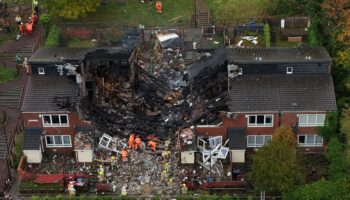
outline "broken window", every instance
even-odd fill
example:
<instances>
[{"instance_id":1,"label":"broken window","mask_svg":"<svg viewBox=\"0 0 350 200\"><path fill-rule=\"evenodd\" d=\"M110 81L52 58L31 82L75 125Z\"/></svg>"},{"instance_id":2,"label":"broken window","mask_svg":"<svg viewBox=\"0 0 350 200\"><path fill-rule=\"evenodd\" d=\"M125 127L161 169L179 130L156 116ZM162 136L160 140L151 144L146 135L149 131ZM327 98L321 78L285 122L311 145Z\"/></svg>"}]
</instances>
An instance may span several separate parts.
<instances>
[{"instance_id":1,"label":"broken window","mask_svg":"<svg viewBox=\"0 0 350 200\"><path fill-rule=\"evenodd\" d=\"M249 115L248 120L248 127L272 127L273 125L273 115Z\"/></svg>"},{"instance_id":2,"label":"broken window","mask_svg":"<svg viewBox=\"0 0 350 200\"><path fill-rule=\"evenodd\" d=\"M46 115L44 115L43 118L44 127L46 125L50 125L51 124L51 120L50 116Z\"/></svg>"}]
</instances>

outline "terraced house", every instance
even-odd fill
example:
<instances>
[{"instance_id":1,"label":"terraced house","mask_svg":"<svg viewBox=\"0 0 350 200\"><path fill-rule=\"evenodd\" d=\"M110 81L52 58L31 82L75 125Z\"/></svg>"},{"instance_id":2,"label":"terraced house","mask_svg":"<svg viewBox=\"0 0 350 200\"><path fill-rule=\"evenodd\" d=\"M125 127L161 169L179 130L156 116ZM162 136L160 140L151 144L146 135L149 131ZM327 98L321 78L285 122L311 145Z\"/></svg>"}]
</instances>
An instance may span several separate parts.
<instances>
[{"instance_id":1,"label":"terraced house","mask_svg":"<svg viewBox=\"0 0 350 200\"><path fill-rule=\"evenodd\" d=\"M222 113L222 123L218 125L206 126L198 126L196 130L197 135L210 135L208 136L221 135L230 139L230 147L233 154L233 158L241 158L237 160L233 159L233 162L244 162L244 157L245 151L253 150L263 146L273 137L273 131L282 124L287 124L291 126L296 134L298 147L305 151L322 151L324 144L323 139L317 132L317 127L324 126L326 113L337 110L336 101L331 71L331 59L325 49L321 47L315 48L252 48L248 49L240 48L228 49L228 110Z\"/></svg>"}]
</instances>

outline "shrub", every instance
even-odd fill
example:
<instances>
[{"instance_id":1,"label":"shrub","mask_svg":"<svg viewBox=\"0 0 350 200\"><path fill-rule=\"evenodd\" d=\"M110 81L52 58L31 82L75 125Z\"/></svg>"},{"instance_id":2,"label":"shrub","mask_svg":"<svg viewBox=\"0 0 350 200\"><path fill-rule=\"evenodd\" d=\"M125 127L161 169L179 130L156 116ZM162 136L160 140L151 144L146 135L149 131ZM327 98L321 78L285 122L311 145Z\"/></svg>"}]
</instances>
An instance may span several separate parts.
<instances>
[{"instance_id":1,"label":"shrub","mask_svg":"<svg viewBox=\"0 0 350 200\"><path fill-rule=\"evenodd\" d=\"M60 37L61 31L56 25L52 25L50 29L49 34L46 41L45 46L47 48L51 48L58 47L60 43Z\"/></svg>"},{"instance_id":2,"label":"shrub","mask_svg":"<svg viewBox=\"0 0 350 200\"><path fill-rule=\"evenodd\" d=\"M43 25L44 29L47 31L49 31L51 18L50 15L49 15L45 13L43 13L39 18L39 23Z\"/></svg>"},{"instance_id":3,"label":"shrub","mask_svg":"<svg viewBox=\"0 0 350 200\"><path fill-rule=\"evenodd\" d=\"M265 47L268 48L271 46L270 39L271 38L270 33L270 28L268 23L267 22L264 26L264 30L263 28L264 33L264 37Z\"/></svg>"}]
</instances>

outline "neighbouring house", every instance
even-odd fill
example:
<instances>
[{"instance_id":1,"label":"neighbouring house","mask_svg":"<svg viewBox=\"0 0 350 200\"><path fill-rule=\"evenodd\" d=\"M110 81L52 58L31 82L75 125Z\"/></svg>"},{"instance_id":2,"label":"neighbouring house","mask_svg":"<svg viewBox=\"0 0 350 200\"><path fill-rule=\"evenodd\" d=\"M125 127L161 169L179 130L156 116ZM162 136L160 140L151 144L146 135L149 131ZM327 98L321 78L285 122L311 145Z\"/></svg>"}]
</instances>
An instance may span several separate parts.
<instances>
[{"instance_id":1,"label":"neighbouring house","mask_svg":"<svg viewBox=\"0 0 350 200\"><path fill-rule=\"evenodd\" d=\"M254 48L246 49L240 48L228 49L228 110L222 112L221 117L222 122L217 125L205 125L197 126L195 130L197 137L206 137L223 136L224 140L229 139L229 146L232 157L232 162L244 163L245 152L264 146L273 136L273 131L282 124L290 125L296 135L298 147L305 151L322 151L324 144L323 139L317 132L318 127L324 126L326 114L337 110L333 81L331 73L331 59L325 49L321 47L315 48Z\"/></svg>"},{"instance_id":2,"label":"neighbouring house","mask_svg":"<svg viewBox=\"0 0 350 200\"><path fill-rule=\"evenodd\" d=\"M96 96L96 91L93 84L90 84L94 78L89 72L93 71L90 66L103 68L110 65L113 67L113 60L116 59L121 62L118 56L112 54L116 52L118 53L122 50L118 48L99 49L95 48L53 48L47 49L43 48L38 50L29 60L31 70L31 74L29 77L21 110L25 128L24 153L27 157L28 163L41 163L42 152L57 153L70 153L76 150L75 143L80 145L76 147L80 154L77 153L77 161L82 160L83 162L92 161L91 154L92 144L83 144L78 141L84 137L81 130L94 130L89 123L85 121L78 109L79 99L88 96L92 99ZM81 153L84 149L88 155ZM78 158L79 154L86 158ZM82 133L76 138L78 132ZM127 65L128 61L124 59Z\"/></svg>"}]
</instances>

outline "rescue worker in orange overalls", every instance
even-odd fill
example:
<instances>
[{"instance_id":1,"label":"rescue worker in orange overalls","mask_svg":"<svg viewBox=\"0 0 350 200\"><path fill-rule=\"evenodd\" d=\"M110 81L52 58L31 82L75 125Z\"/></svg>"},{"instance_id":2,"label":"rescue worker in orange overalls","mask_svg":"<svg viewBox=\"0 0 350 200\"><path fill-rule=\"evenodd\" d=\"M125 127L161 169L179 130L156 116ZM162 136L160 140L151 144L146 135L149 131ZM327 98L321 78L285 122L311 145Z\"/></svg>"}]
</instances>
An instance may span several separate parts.
<instances>
[{"instance_id":1,"label":"rescue worker in orange overalls","mask_svg":"<svg viewBox=\"0 0 350 200\"><path fill-rule=\"evenodd\" d=\"M156 9L158 13L162 13L162 3L159 1L157 1L155 5Z\"/></svg>"},{"instance_id":2,"label":"rescue worker in orange overalls","mask_svg":"<svg viewBox=\"0 0 350 200\"><path fill-rule=\"evenodd\" d=\"M31 17L32 23L33 21L33 26L35 27L37 25L37 21L38 17L37 17L36 13L33 13Z\"/></svg>"},{"instance_id":3,"label":"rescue worker in orange overalls","mask_svg":"<svg viewBox=\"0 0 350 200\"><path fill-rule=\"evenodd\" d=\"M22 36L25 36L26 34L26 25L22 22L21 21L20 27L20 31Z\"/></svg>"},{"instance_id":4,"label":"rescue worker in orange overalls","mask_svg":"<svg viewBox=\"0 0 350 200\"><path fill-rule=\"evenodd\" d=\"M122 149L121 154L121 158L123 162L125 162L127 158L128 154L128 152L124 149Z\"/></svg>"},{"instance_id":5,"label":"rescue worker in orange overalls","mask_svg":"<svg viewBox=\"0 0 350 200\"><path fill-rule=\"evenodd\" d=\"M135 140L135 144L134 149L137 149L135 150L140 149L141 149L141 146L142 142L139 136L137 136Z\"/></svg>"},{"instance_id":6,"label":"rescue worker in orange overalls","mask_svg":"<svg viewBox=\"0 0 350 200\"><path fill-rule=\"evenodd\" d=\"M129 137L128 145L129 149L133 149L135 146L134 141L135 143L135 135L133 134L132 133Z\"/></svg>"},{"instance_id":7,"label":"rescue worker in orange overalls","mask_svg":"<svg viewBox=\"0 0 350 200\"><path fill-rule=\"evenodd\" d=\"M148 144L148 146L151 146L152 151L156 151L156 149L157 143L154 141L149 141Z\"/></svg>"}]
</instances>

